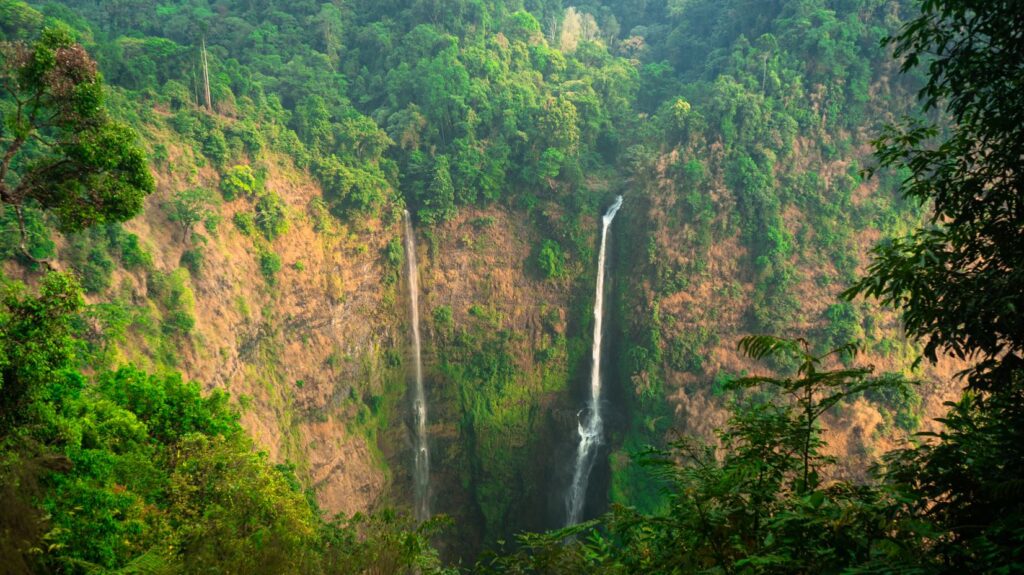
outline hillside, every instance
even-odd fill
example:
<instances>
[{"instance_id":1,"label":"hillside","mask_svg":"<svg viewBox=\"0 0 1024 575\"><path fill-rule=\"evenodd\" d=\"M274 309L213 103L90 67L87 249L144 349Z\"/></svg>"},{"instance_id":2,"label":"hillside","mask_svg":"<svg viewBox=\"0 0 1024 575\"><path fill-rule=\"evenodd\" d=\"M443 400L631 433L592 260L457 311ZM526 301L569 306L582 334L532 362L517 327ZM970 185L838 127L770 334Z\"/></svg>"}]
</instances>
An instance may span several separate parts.
<instances>
[{"instance_id":1,"label":"hillside","mask_svg":"<svg viewBox=\"0 0 1024 575\"><path fill-rule=\"evenodd\" d=\"M600 215L618 194L625 199L611 230L604 377L609 424L587 496L586 518L597 518L615 503L655 513L670 504L648 471L633 462L640 452L691 435L718 446L737 406L765 392L730 385L751 374L787 377L799 367L794 359L755 360L736 347L743 336L757 333L804 339L815 354L859 341L861 354L829 358L828 368L861 366L914 384L851 394L821 417L822 453L836 460L821 472L831 481L872 482L870 467L921 430L940 431L936 421L963 386L953 376L967 365L963 358L919 363L923 343L904 334L901 311L841 294L868 271L871 250L882 239L903 236L929 221L927 207L900 194L907 171L878 166L872 142L886 125L912 112L922 77L904 73L881 41L917 12L899 0L563 2L558 1L216 2L0 1L0 40L34 40L44 28L65 30L99 65L109 116L134 130L156 185L135 217L64 232L42 201L24 205L27 250L19 250L18 210L3 204L3 281L42 285L45 260L81 279L87 309L73 368L94 379L128 364L153 375L180 374L207 393L226 392L243 430L270 465L284 466L321 520L413 507L415 442L408 281L403 250L403 210L413 213L418 258L431 465L431 508L455 520L435 541L445 558L467 562L520 532L561 528L589 380ZM112 569L127 565L127 553L85 559ZM9 177L31 170L33 148Z\"/></svg>"}]
</instances>

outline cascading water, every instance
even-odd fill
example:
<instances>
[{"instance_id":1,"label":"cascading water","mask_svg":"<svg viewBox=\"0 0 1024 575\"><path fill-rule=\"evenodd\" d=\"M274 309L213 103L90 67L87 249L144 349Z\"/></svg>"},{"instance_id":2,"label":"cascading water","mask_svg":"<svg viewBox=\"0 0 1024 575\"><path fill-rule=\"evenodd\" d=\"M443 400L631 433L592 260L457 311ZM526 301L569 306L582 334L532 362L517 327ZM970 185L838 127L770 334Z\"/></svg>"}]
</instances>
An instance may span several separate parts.
<instances>
[{"instance_id":1,"label":"cascading water","mask_svg":"<svg viewBox=\"0 0 1024 575\"><path fill-rule=\"evenodd\" d=\"M591 392L587 407L578 413L578 427L579 441L573 477L567 497L567 526L578 524L582 517L588 483L595 461L598 447L601 443L603 434L603 421L601 415L601 349L606 249L608 230L623 201L622 196L618 196L613 204L604 215L599 252L594 313L594 331L592 349Z\"/></svg>"},{"instance_id":2,"label":"cascading water","mask_svg":"<svg viewBox=\"0 0 1024 575\"><path fill-rule=\"evenodd\" d=\"M414 493L415 516L420 522L430 518L430 492L429 488L430 470L429 452L427 432L427 407L422 368L418 296L418 270L415 245L415 240L409 211L404 212L405 233L405 247L410 297L411 330L415 376L414 404L415 442Z\"/></svg>"}]
</instances>

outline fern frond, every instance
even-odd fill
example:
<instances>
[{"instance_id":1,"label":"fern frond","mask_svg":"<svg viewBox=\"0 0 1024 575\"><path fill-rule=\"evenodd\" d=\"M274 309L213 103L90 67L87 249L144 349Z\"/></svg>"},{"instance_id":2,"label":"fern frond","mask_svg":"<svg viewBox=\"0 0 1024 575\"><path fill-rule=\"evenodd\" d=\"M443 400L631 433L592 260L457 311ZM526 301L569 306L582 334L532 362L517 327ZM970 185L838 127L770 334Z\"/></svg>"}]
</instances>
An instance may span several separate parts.
<instances>
[{"instance_id":1,"label":"fern frond","mask_svg":"<svg viewBox=\"0 0 1024 575\"><path fill-rule=\"evenodd\" d=\"M791 340L768 335L753 335L744 337L738 343L737 349L750 358L757 360L763 359L766 357L782 354L801 354L800 346L800 340Z\"/></svg>"}]
</instances>

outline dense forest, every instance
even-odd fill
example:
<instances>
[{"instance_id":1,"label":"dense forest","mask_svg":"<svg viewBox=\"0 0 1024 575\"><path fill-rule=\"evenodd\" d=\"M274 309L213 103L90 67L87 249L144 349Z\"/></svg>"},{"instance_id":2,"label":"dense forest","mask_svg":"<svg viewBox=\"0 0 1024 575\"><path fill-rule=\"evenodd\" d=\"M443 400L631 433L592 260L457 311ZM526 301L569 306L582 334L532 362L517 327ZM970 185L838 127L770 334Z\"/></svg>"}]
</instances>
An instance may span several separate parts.
<instances>
[{"instance_id":1,"label":"dense forest","mask_svg":"<svg viewBox=\"0 0 1024 575\"><path fill-rule=\"evenodd\" d=\"M1009 573L1024 570L1024 314L1024 100L1024 14L1014 2L963 0L381 0L0 1L0 565L4 573ZM566 512L569 487L582 485L579 513Z\"/></svg>"}]
</instances>

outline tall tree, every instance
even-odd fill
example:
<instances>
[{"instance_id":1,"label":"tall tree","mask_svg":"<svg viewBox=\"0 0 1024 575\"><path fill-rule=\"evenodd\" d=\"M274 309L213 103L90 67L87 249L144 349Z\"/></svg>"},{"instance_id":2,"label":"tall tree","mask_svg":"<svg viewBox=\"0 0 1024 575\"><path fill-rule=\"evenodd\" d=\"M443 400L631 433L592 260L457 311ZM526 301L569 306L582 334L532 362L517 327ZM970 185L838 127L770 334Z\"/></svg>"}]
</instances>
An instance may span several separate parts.
<instances>
[{"instance_id":1,"label":"tall tree","mask_svg":"<svg viewBox=\"0 0 1024 575\"><path fill-rule=\"evenodd\" d=\"M195 225L208 219L215 214L216 197L211 190L201 187L196 187L176 192L166 206L169 220L180 224L182 228L182 241L187 243L191 237L191 233Z\"/></svg>"},{"instance_id":2,"label":"tall tree","mask_svg":"<svg viewBox=\"0 0 1024 575\"><path fill-rule=\"evenodd\" d=\"M52 273L45 276L41 283L38 296L33 296L20 282L0 286L0 434L6 434L12 424L26 417L22 409L34 390L55 378L55 374L75 357L76 343L73 339L73 320L84 304L79 284L73 276L62 273Z\"/></svg>"},{"instance_id":3,"label":"tall tree","mask_svg":"<svg viewBox=\"0 0 1024 575\"><path fill-rule=\"evenodd\" d=\"M882 165L909 168L910 172L902 187L906 196L932 206L931 222L911 235L880 246L867 276L846 294L875 296L902 309L906 331L926 342L925 355L933 361L941 351L975 363L967 372L970 389L948 414L936 441L889 456L889 482L905 491L906 514L930 527L925 561L936 561L944 572L1019 572L1024 566L1024 499L1020 487L1024 471L1024 169L1024 14L1017 3L974 0L924 1L919 16L906 24L892 41L906 71L926 61L930 78L920 94L925 110L945 108L951 123L945 133L936 124L912 121L887 129L876 145Z\"/></svg>"},{"instance_id":4,"label":"tall tree","mask_svg":"<svg viewBox=\"0 0 1024 575\"><path fill-rule=\"evenodd\" d=\"M933 361L941 350L961 358L979 358L970 381L977 389L994 389L1001 379L992 375L1002 366L1020 369L1024 352L1024 73L1024 13L1015 2L986 2L979 0L924 1L921 16L907 23L893 41L904 72L927 60L930 76L920 95L926 112L943 106L949 114L950 126L946 136L937 124L913 120L887 129L876 143L882 166L909 167L910 173L902 188L905 195L933 208L929 225L908 236L877 247L870 272L847 293L877 297L902 309L907 332L926 341L925 355Z\"/></svg>"},{"instance_id":5,"label":"tall tree","mask_svg":"<svg viewBox=\"0 0 1024 575\"><path fill-rule=\"evenodd\" d=\"M418 215L422 221L429 223L440 223L452 218L455 214L455 190L451 177L448 157L443 154L435 158L431 180L420 201L422 206L418 212Z\"/></svg>"},{"instance_id":6,"label":"tall tree","mask_svg":"<svg viewBox=\"0 0 1024 575\"><path fill-rule=\"evenodd\" d=\"M34 259L27 251L24 210L29 205L37 205L53 214L61 231L76 231L97 223L125 221L141 211L144 197L153 190L154 184L133 130L109 118L104 107L102 81L95 64L82 46L74 42L69 32L59 28L47 28L35 43L7 42L0 44L0 87L3 91L4 124L0 136L0 202L16 210L22 239L21 248L27 257Z\"/></svg>"},{"instance_id":7,"label":"tall tree","mask_svg":"<svg viewBox=\"0 0 1024 575\"><path fill-rule=\"evenodd\" d=\"M209 76L209 69L205 37L202 38L201 55L203 75L204 101L207 111L212 113L212 101Z\"/></svg>"}]
</instances>

